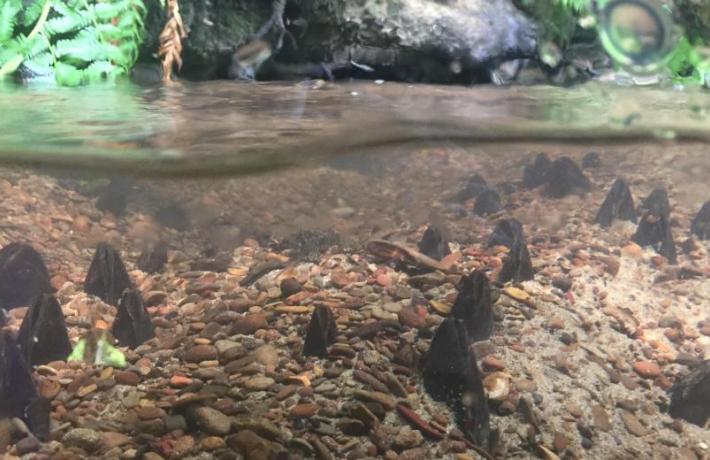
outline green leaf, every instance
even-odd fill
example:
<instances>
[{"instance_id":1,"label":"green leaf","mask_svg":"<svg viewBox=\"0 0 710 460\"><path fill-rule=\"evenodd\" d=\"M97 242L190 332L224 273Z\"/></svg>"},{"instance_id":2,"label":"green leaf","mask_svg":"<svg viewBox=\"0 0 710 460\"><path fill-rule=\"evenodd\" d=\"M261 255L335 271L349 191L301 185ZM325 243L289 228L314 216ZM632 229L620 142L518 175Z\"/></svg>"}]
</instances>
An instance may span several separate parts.
<instances>
[{"instance_id":1,"label":"green leaf","mask_svg":"<svg viewBox=\"0 0 710 460\"><path fill-rule=\"evenodd\" d=\"M3 0L4 2L0 8L0 45L11 38L14 29L17 22L18 13L22 10L22 3L18 0Z\"/></svg>"},{"instance_id":2,"label":"green leaf","mask_svg":"<svg viewBox=\"0 0 710 460\"><path fill-rule=\"evenodd\" d=\"M36 55L32 58L23 62L23 66L27 68L31 73L37 76L47 76L53 74L53 63L54 61L52 56L49 52L46 52Z\"/></svg>"},{"instance_id":3,"label":"green leaf","mask_svg":"<svg viewBox=\"0 0 710 460\"><path fill-rule=\"evenodd\" d=\"M83 71L69 64L61 62L57 62L54 67L55 73L55 78L58 84L65 86L77 86L82 83Z\"/></svg>"},{"instance_id":4,"label":"green leaf","mask_svg":"<svg viewBox=\"0 0 710 460\"><path fill-rule=\"evenodd\" d=\"M25 27L29 27L36 23L40 16L42 12L44 6L43 2L39 1L34 1L31 5L25 8L23 12L22 23Z\"/></svg>"},{"instance_id":5,"label":"green leaf","mask_svg":"<svg viewBox=\"0 0 710 460\"><path fill-rule=\"evenodd\" d=\"M118 69L109 61L103 60L101 61L94 61L85 69L84 74L87 80L92 83L109 80L113 80L119 72Z\"/></svg>"}]
</instances>

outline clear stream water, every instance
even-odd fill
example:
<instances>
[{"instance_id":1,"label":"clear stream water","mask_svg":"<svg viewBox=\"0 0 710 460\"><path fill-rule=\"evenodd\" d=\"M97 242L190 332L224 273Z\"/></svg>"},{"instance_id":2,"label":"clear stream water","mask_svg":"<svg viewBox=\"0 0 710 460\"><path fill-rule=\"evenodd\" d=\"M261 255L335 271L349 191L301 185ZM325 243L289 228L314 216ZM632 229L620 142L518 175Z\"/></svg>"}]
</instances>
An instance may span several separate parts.
<instances>
[{"instance_id":1,"label":"clear stream water","mask_svg":"<svg viewBox=\"0 0 710 460\"><path fill-rule=\"evenodd\" d=\"M164 87L142 87L130 84L102 88L79 88L5 87L0 92L0 162L13 165L60 167L148 175L235 175L309 163L318 164L324 156L371 151L374 147L425 141L453 141L459 144L544 141L574 143L606 143L637 141L710 141L710 92L704 91L600 86L592 83L570 89L551 87L456 87L363 82L348 84L241 84L218 81L203 83L178 83Z\"/></svg>"}]
</instances>

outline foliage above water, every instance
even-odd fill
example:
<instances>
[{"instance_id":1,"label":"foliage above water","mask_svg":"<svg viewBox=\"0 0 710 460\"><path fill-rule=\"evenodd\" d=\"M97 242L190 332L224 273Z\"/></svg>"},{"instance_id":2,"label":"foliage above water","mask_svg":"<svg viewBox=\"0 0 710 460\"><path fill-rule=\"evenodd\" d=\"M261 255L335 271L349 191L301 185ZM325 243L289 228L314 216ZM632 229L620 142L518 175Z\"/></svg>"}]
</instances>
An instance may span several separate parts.
<instances>
[{"instance_id":1,"label":"foliage above water","mask_svg":"<svg viewBox=\"0 0 710 460\"><path fill-rule=\"evenodd\" d=\"M61 85L71 86L112 79L128 72L137 59L143 35L145 10L142 0L112 0L108 2L97 0L3 0L0 9L0 79L12 76L22 79L37 78L52 79Z\"/></svg>"},{"instance_id":2,"label":"foliage above water","mask_svg":"<svg viewBox=\"0 0 710 460\"><path fill-rule=\"evenodd\" d=\"M582 36L582 28L578 26L584 23L586 28L592 27L595 21L591 15L588 0L516 0L517 4L531 16L537 20L540 25L538 36L540 47L540 57L544 63L551 42L563 48L583 40L589 39L590 35ZM677 43L664 58L659 61L658 71L670 77L675 83L695 85L707 85L710 81L710 53L702 36L697 33L693 33L692 23L690 32L686 33L681 26L677 26ZM616 61L617 56L610 52L610 57ZM620 63L616 62L616 67L623 67ZM710 7L706 10L710 15Z\"/></svg>"}]
</instances>

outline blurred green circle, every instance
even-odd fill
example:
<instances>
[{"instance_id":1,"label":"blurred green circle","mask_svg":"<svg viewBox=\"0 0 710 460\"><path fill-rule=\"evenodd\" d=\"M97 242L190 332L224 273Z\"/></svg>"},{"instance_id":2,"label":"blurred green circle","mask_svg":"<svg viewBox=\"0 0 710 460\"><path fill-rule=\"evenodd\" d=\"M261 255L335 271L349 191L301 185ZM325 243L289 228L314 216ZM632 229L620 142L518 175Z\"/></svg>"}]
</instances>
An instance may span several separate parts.
<instances>
[{"instance_id":1,"label":"blurred green circle","mask_svg":"<svg viewBox=\"0 0 710 460\"><path fill-rule=\"evenodd\" d=\"M612 59L636 72L652 72L657 70L666 60L675 46L676 40L675 25L670 11L665 7L654 0L610 0L599 3L599 31L602 44Z\"/></svg>"}]
</instances>

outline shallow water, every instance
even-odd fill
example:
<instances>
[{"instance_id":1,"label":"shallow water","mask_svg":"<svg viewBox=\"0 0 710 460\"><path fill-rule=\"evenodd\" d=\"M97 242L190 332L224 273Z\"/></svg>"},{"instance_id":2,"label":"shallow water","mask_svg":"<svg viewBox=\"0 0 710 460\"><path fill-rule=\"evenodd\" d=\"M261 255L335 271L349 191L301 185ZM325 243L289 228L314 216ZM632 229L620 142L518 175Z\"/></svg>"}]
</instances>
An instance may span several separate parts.
<instances>
[{"instance_id":1,"label":"shallow water","mask_svg":"<svg viewBox=\"0 0 710 460\"><path fill-rule=\"evenodd\" d=\"M0 300L9 308L3 341L35 318L36 349L63 349L108 327L122 343L127 368L113 370L84 352L85 363L44 362L30 374L41 394L52 401L48 443L21 443L0 418L0 450L35 450L132 459L150 451L164 458L260 458L264 451L288 451L292 458L466 458L594 458L708 458L708 429L670 415L671 389L710 356L710 243L692 230L693 220L710 197L709 96L706 92L584 86L571 89L411 86L396 84L240 84L217 82L148 88L15 89L0 96L0 247ZM638 221L663 224L663 244L636 245L639 224L617 218L607 229L597 224L598 211L617 178L626 180ZM501 220L509 217L521 222L530 263L519 279L507 280L514 249L487 243ZM568 193L555 195L568 176L536 186L525 185L524 172L540 152L573 168ZM45 279L58 303L27 301L37 269L25 252L6 256L12 242L25 242L37 250L47 267ZM482 378L492 438L454 415ZM642 203L658 187L667 190L670 214L645 216ZM468 333L445 319L489 303L490 308L465 325L479 341L466 348ZM444 239L435 262L419 254L428 226L436 227ZM166 264L150 274L143 253L161 241L167 246ZM479 270L477 283L488 279L492 295L466 293L461 278ZM20 392L0 386L0 411ZM428 353L440 330L447 333L434 359ZM52 307L55 324L47 330L39 312ZM485 182L490 203L476 193L475 174ZM127 284L136 288L123 306L116 298ZM303 356L306 342L315 351L327 339L322 356ZM67 327L66 339L55 331L59 309ZM441 400L452 382L463 382L450 401ZM140 338L124 326L141 317ZM101 276L114 280L102 301ZM451 356L463 356L464 367L452 364ZM703 411L708 398L692 402ZM127 271L109 262L121 258ZM63 339L48 346L45 337Z\"/></svg>"},{"instance_id":2,"label":"shallow water","mask_svg":"<svg viewBox=\"0 0 710 460\"><path fill-rule=\"evenodd\" d=\"M178 83L165 87L141 87L132 85L104 88L3 88L0 99L0 163L73 167L111 172L119 170L141 175L235 175L293 165L317 164L325 158L350 153L361 154L399 144L436 141L469 144L508 142L557 141L605 144L634 141L656 141L666 139L703 141L710 139L710 95L705 91L640 88L606 87L591 84L570 89L547 87L519 87L503 88L488 86L471 88L418 85L359 83L334 85L308 82L299 84L239 84L224 82Z\"/></svg>"}]
</instances>

